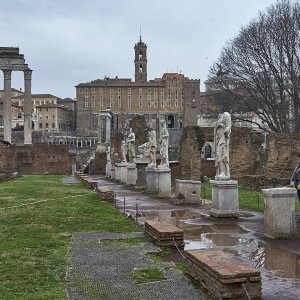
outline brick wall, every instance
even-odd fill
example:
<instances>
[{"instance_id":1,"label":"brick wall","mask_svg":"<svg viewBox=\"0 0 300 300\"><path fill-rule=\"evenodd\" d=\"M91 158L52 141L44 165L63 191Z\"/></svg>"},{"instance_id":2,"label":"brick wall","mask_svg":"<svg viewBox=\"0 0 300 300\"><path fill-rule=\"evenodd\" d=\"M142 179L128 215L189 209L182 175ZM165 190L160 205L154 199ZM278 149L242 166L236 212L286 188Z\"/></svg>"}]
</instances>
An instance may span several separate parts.
<instances>
[{"instance_id":1,"label":"brick wall","mask_svg":"<svg viewBox=\"0 0 300 300\"><path fill-rule=\"evenodd\" d=\"M66 174L72 172L72 163L75 163L75 156L69 153L67 145L50 145L46 144L26 145L18 146L14 145L8 146L0 144L0 172L6 173L7 172L13 172L18 171L24 174L39 174L47 172L57 174Z\"/></svg>"}]
</instances>

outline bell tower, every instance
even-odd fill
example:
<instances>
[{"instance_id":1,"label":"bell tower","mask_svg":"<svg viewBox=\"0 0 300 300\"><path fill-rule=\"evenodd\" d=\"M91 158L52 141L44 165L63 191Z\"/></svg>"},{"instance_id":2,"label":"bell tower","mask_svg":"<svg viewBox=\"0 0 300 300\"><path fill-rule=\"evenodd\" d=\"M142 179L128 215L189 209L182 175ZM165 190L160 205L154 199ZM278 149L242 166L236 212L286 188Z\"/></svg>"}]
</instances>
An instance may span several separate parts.
<instances>
[{"instance_id":1,"label":"bell tower","mask_svg":"<svg viewBox=\"0 0 300 300\"><path fill-rule=\"evenodd\" d=\"M140 34L140 39L138 43L134 45L135 55L135 61L134 59L135 67L135 82L139 82L146 83L147 81L147 47L145 43L143 42L142 41L141 35Z\"/></svg>"}]
</instances>

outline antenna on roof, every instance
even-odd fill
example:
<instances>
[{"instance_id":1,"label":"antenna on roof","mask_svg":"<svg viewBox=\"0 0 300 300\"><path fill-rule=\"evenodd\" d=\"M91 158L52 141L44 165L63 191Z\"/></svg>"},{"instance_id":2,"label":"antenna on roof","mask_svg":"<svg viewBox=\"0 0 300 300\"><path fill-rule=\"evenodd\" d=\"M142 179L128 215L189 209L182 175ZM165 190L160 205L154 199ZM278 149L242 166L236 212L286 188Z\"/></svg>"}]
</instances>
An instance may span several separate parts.
<instances>
[{"instance_id":1,"label":"antenna on roof","mask_svg":"<svg viewBox=\"0 0 300 300\"><path fill-rule=\"evenodd\" d=\"M140 27L140 42L142 42L142 38L141 35L142 37L141 32L141 25Z\"/></svg>"}]
</instances>

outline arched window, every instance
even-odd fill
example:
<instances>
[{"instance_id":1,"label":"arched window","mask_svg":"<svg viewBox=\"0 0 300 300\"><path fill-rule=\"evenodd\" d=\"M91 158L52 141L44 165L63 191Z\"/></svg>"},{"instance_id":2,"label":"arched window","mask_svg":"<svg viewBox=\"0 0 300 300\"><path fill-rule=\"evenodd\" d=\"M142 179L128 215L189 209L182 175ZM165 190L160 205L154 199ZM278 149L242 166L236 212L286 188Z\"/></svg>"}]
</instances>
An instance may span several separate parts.
<instances>
[{"instance_id":1,"label":"arched window","mask_svg":"<svg viewBox=\"0 0 300 300\"><path fill-rule=\"evenodd\" d=\"M212 149L211 145L207 144L206 144L204 148L204 157L205 159L213 157L212 156Z\"/></svg>"}]
</instances>

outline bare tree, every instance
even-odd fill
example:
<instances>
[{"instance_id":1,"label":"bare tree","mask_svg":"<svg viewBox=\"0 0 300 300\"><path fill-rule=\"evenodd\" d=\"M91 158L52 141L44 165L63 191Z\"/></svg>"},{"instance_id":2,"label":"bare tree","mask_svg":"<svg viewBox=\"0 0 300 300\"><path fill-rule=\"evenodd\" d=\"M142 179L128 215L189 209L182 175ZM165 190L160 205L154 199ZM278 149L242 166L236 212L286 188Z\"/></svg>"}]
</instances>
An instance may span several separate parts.
<instances>
[{"instance_id":1,"label":"bare tree","mask_svg":"<svg viewBox=\"0 0 300 300\"><path fill-rule=\"evenodd\" d=\"M210 78L220 92L224 93L225 99L232 99L228 102L232 112L254 112L273 132L300 132L300 97L299 93L300 83L300 6L299 2L292 3L288 0L281 0L269 8L266 12L262 13L246 27L242 28L236 38L226 44L218 60L210 71Z\"/></svg>"}]
</instances>

